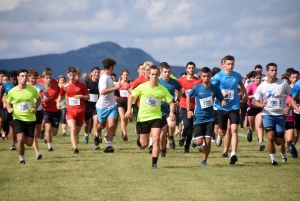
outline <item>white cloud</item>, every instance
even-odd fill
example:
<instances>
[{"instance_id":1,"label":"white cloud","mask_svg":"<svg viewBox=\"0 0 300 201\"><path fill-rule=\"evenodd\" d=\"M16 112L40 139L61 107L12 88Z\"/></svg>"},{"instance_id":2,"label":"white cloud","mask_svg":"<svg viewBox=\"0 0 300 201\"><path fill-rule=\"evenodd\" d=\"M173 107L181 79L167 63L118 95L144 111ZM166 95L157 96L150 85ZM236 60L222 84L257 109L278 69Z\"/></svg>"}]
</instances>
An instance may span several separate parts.
<instances>
[{"instance_id":1,"label":"white cloud","mask_svg":"<svg viewBox=\"0 0 300 201\"><path fill-rule=\"evenodd\" d=\"M37 54L48 53L53 53L55 49L56 50L62 47L63 47L62 43L50 41L44 41L37 39L33 39L31 40L21 41L19 44L20 47L25 51L32 54L33 53Z\"/></svg>"},{"instance_id":2,"label":"white cloud","mask_svg":"<svg viewBox=\"0 0 300 201\"><path fill-rule=\"evenodd\" d=\"M300 40L300 28L284 28L280 30L280 32L281 36L282 36L286 39L291 40ZM300 41L297 41L299 42L300 42Z\"/></svg>"},{"instance_id":3,"label":"white cloud","mask_svg":"<svg viewBox=\"0 0 300 201\"><path fill-rule=\"evenodd\" d=\"M13 10L21 4L22 0L1 0L0 3L0 11L8 11Z\"/></svg>"}]
</instances>

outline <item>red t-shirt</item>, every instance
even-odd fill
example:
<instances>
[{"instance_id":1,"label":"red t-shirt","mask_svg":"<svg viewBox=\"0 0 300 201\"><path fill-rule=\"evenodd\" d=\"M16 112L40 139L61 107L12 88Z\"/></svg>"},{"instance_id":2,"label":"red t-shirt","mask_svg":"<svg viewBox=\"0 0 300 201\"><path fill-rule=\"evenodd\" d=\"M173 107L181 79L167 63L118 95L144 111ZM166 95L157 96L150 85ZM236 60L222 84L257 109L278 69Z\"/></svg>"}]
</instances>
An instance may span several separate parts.
<instances>
[{"instance_id":1,"label":"red t-shirt","mask_svg":"<svg viewBox=\"0 0 300 201\"><path fill-rule=\"evenodd\" d=\"M148 80L145 76L141 76L139 77L135 80L132 82L131 83L131 88L134 89L141 84L142 84L148 81Z\"/></svg>"},{"instance_id":2,"label":"red t-shirt","mask_svg":"<svg viewBox=\"0 0 300 201\"><path fill-rule=\"evenodd\" d=\"M67 110L74 110L85 111L85 101L82 99L75 99L74 96L77 95L87 95L89 94L88 90L86 86L83 82L79 81L77 81L73 84L67 82L62 85L60 89L60 95L61 97L65 95L65 94L67 95L66 100Z\"/></svg>"},{"instance_id":3,"label":"red t-shirt","mask_svg":"<svg viewBox=\"0 0 300 201\"><path fill-rule=\"evenodd\" d=\"M47 89L50 97L50 100L45 103L43 103L43 110L45 110L51 112L58 112L61 110L57 109L56 99L58 98L60 91L60 87L59 89L58 85L51 85L51 87Z\"/></svg>"},{"instance_id":4,"label":"red t-shirt","mask_svg":"<svg viewBox=\"0 0 300 201\"><path fill-rule=\"evenodd\" d=\"M51 81L51 86L58 85L58 84L57 80L53 79ZM42 83L43 85L44 83L44 82L43 78L38 78L37 81L38 82Z\"/></svg>"},{"instance_id":5,"label":"red t-shirt","mask_svg":"<svg viewBox=\"0 0 300 201\"><path fill-rule=\"evenodd\" d=\"M186 94L189 93L194 86L201 83L202 82L199 78L195 77L194 76L192 80L187 80L187 77L182 77L178 79L178 81L184 90L184 92L181 97L180 100L180 107L186 109ZM191 98L190 104L190 108L192 111L195 107L195 98Z\"/></svg>"}]
</instances>

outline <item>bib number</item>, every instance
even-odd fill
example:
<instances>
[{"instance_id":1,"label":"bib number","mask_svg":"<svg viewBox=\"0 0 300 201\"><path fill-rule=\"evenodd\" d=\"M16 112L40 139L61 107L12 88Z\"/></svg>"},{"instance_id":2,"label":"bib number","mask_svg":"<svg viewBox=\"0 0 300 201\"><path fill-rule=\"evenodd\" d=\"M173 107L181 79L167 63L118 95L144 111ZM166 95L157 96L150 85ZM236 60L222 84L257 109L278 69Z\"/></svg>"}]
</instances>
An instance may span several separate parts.
<instances>
[{"instance_id":1,"label":"bib number","mask_svg":"<svg viewBox=\"0 0 300 201\"><path fill-rule=\"evenodd\" d=\"M200 104L202 109L210 107L213 105L213 101L212 96L206 98L200 99Z\"/></svg>"},{"instance_id":2,"label":"bib number","mask_svg":"<svg viewBox=\"0 0 300 201\"><path fill-rule=\"evenodd\" d=\"M18 108L19 112L25 112L31 109L30 102L29 101L25 101L25 102L18 103Z\"/></svg>"},{"instance_id":3,"label":"bib number","mask_svg":"<svg viewBox=\"0 0 300 201\"><path fill-rule=\"evenodd\" d=\"M223 90L223 92L225 92L229 95L225 98L224 96L224 99L234 99L234 90Z\"/></svg>"},{"instance_id":4,"label":"bib number","mask_svg":"<svg viewBox=\"0 0 300 201\"><path fill-rule=\"evenodd\" d=\"M89 94L90 98L89 101L92 102L97 102L98 100L98 94Z\"/></svg>"},{"instance_id":5,"label":"bib number","mask_svg":"<svg viewBox=\"0 0 300 201\"><path fill-rule=\"evenodd\" d=\"M72 98L74 97L69 97L69 105L72 106L79 106L80 104L80 99Z\"/></svg>"},{"instance_id":6,"label":"bib number","mask_svg":"<svg viewBox=\"0 0 300 201\"><path fill-rule=\"evenodd\" d=\"M120 97L128 97L128 91L126 90L120 90Z\"/></svg>"},{"instance_id":7,"label":"bib number","mask_svg":"<svg viewBox=\"0 0 300 201\"><path fill-rule=\"evenodd\" d=\"M156 108L158 105L159 99L157 98L151 97L147 97L145 103L145 105Z\"/></svg>"},{"instance_id":8,"label":"bib number","mask_svg":"<svg viewBox=\"0 0 300 201\"><path fill-rule=\"evenodd\" d=\"M274 107L279 108L280 104L280 100L276 98L272 98L268 100L267 105L269 107Z\"/></svg>"}]
</instances>

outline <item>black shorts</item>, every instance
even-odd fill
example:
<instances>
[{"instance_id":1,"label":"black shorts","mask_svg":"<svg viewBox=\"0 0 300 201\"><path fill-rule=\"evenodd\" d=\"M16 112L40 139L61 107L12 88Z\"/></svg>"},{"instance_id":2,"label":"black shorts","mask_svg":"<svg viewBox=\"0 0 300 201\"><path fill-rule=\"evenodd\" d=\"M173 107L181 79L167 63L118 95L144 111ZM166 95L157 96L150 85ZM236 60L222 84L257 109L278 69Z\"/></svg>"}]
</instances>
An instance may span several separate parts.
<instances>
[{"instance_id":1,"label":"black shorts","mask_svg":"<svg viewBox=\"0 0 300 201\"><path fill-rule=\"evenodd\" d=\"M24 133L26 137L34 138L35 126L35 122L27 122L15 119L14 121L13 119L14 129L14 130L16 134L23 133Z\"/></svg>"},{"instance_id":2,"label":"black shorts","mask_svg":"<svg viewBox=\"0 0 300 201\"><path fill-rule=\"evenodd\" d=\"M60 119L61 115L61 114L60 110L59 112L51 112L44 110L44 115L43 117L45 124L48 123L52 124L51 125L51 127L56 128L60 127L59 126Z\"/></svg>"},{"instance_id":3,"label":"black shorts","mask_svg":"<svg viewBox=\"0 0 300 201\"><path fill-rule=\"evenodd\" d=\"M137 134L149 134L151 130L151 128L161 128L162 122L162 120L160 119L153 119L155 120L151 120L143 122L137 122L136 126L137 130Z\"/></svg>"},{"instance_id":4,"label":"black shorts","mask_svg":"<svg viewBox=\"0 0 300 201\"><path fill-rule=\"evenodd\" d=\"M92 108L90 107L86 107L85 114L84 122L85 121L87 121L94 116L97 115L96 107Z\"/></svg>"},{"instance_id":5,"label":"black shorts","mask_svg":"<svg viewBox=\"0 0 300 201\"><path fill-rule=\"evenodd\" d=\"M169 114L167 114L163 116L162 119L161 124L161 128L165 128L163 127L168 126L167 118L169 117Z\"/></svg>"},{"instance_id":6,"label":"black shorts","mask_svg":"<svg viewBox=\"0 0 300 201\"><path fill-rule=\"evenodd\" d=\"M294 123L295 122L286 122L285 125L285 130L294 129L295 128Z\"/></svg>"},{"instance_id":7,"label":"black shorts","mask_svg":"<svg viewBox=\"0 0 300 201\"><path fill-rule=\"evenodd\" d=\"M217 125L218 125L218 119L217 110L214 110L214 117L215 119L214 124Z\"/></svg>"},{"instance_id":8,"label":"black shorts","mask_svg":"<svg viewBox=\"0 0 300 201\"><path fill-rule=\"evenodd\" d=\"M295 128L298 130L300 130L300 114L296 114L295 117Z\"/></svg>"},{"instance_id":9,"label":"black shorts","mask_svg":"<svg viewBox=\"0 0 300 201\"><path fill-rule=\"evenodd\" d=\"M250 116L255 116L261 112L262 110L262 108L257 108L249 107L251 108L247 111L247 115Z\"/></svg>"},{"instance_id":10,"label":"black shorts","mask_svg":"<svg viewBox=\"0 0 300 201\"><path fill-rule=\"evenodd\" d=\"M239 124L239 120L240 116L239 114L239 110L223 111L225 110L217 110L218 122L219 126L221 130L225 130L227 129L228 121L229 119L230 123L231 124Z\"/></svg>"},{"instance_id":11,"label":"black shorts","mask_svg":"<svg viewBox=\"0 0 300 201\"><path fill-rule=\"evenodd\" d=\"M205 123L195 124L193 130L194 138L212 138L212 136L214 132L214 122L207 122Z\"/></svg>"},{"instance_id":12,"label":"black shorts","mask_svg":"<svg viewBox=\"0 0 300 201\"><path fill-rule=\"evenodd\" d=\"M42 124L43 120L43 115L44 117L42 109L41 111L37 111L35 115L36 115L36 119L35 124Z\"/></svg>"},{"instance_id":13,"label":"black shorts","mask_svg":"<svg viewBox=\"0 0 300 201\"><path fill-rule=\"evenodd\" d=\"M127 102L119 102L118 105L118 107L121 107L125 109L125 113L127 110Z\"/></svg>"}]
</instances>

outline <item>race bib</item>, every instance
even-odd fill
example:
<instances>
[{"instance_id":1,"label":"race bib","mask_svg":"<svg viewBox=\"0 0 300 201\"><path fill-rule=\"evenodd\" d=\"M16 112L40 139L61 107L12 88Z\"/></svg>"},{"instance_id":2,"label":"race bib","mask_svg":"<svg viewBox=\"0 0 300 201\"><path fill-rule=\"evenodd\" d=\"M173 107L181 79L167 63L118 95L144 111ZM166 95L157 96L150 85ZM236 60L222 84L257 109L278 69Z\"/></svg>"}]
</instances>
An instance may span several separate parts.
<instances>
[{"instance_id":1,"label":"race bib","mask_svg":"<svg viewBox=\"0 0 300 201\"><path fill-rule=\"evenodd\" d=\"M254 105L255 99L253 97L251 100L251 104Z\"/></svg>"},{"instance_id":2,"label":"race bib","mask_svg":"<svg viewBox=\"0 0 300 201\"><path fill-rule=\"evenodd\" d=\"M190 88L189 90L185 90L186 97L187 95L188 97L191 90Z\"/></svg>"},{"instance_id":3,"label":"race bib","mask_svg":"<svg viewBox=\"0 0 300 201\"><path fill-rule=\"evenodd\" d=\"M98 100L98 94L89 94L90 98L89 101L92 102L97 102Z\"/></svg>"},{"instance_id":4,"label":"race bib","mask_svg":"<svg viewBox=\"0 0 300 201\"><path fill-rule=\"evenodd\" d=\"M120 97L128 97L128 91L126 90L120 90Z\"/></svg>"},{"instance_id":5,"label":"race bib","mask_svg":"<svg viewBox=\"0 0 300 201\"><path fill-rule=\"evenodd\" d=\"M291 108L289 112L287 115L288 116L292 116L293 114L293 110Z\"/></svg>"},{"instance_id":6,"label":"race bib","mask_svg":"<svg viewBox=\"0 0 300 201\"><path fill-rule=\"evenodd\" d=\"M280 100L276 98L270 98L269 100L268 98L267 105L268 107L272 107L279 108L280 104Z\"/></svg>"},{"instance_id":7,"label":"race bib","mask_svg":"<svg viewBox=\"0 0 300 201\"><path fill-rule=\"evenodd\" d=\"M213 105L213 101L212 96L209 96L209 97L201 99L200 100L200 104L202 109L210 107Z\"/></svg>"},{"instance_id":8,"label":"race bib","mask_svg":"<svg viewBox=\"0 0 300 201\"><path fill-rule=\"evenodd\" d=\"M72 106L79 106L80 104L80 99L72 98L74 97L70 97L68 98L69 102L69 105Z\"/></svg>"},{"instance_id":9,"label":"race bib","mask_svg":"<svg viewBox=\"0 0 300 201\"><path fill-rule=\"evenodd\" d=\"M224 93L225 91L228 95L229 96L223 99L234 99L234 90L223 90Z\"/></svg>"},{"instance_id":10,"label":"race bib","mask_svg":"<svg viewBox=\"0 0 300 201\"><path fill-rule=\"evenodd\" d=\"M18 103L18 111L20 112L24 112L30 110L31 110L30 101L26 101L24 102Z\"/></svg>"},{"instance_id":11,"label":"race bib","mask_svg":"<svg viewBox=\"0 0 300 201\"><path fill-rule=\"evenodd\" d=\"M145 103L145 105L152 107L155 107L155 109L158 105L159 99L157 98L151 97L147 97Z\"/></svg>"}]
</instances>

